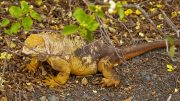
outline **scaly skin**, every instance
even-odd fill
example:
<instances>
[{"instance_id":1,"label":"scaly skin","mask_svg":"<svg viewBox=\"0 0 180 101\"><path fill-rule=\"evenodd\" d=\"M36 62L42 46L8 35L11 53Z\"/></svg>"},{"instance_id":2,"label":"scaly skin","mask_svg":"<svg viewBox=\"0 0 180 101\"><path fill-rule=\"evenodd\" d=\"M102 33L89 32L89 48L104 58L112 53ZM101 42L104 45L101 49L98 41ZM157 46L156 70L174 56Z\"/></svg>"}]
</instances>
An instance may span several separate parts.
<instances>
[{"instance_id":1,"label":"scaly skin","mask_svg":"<svg viewBox=\"0 0 180 101\"><path fill-rule=\"evenodd\" d=\"M59 84L65 84L69 78L70 73L71 74L83 76L89 75L96 74L97 71L102 72L102 73L104 77L102 81L103 86L117 86L120 82L116 73L113 69L114 64L121 64L122 60L117 56L115 51L111 46L106 44L101 40L87 44L84 40L79 37L77 38L78 37L71 38L66 36L62 36L58 34L48 33L43 33L39 34L31 34L25 41L25 45L22 52L33 57L30 63L26 66L29 71L35 72L36 68L38 67L39 61L46 61L50 64L52 68L60 72L58 74L56 77L47 77L47 79L43 81L45 81L47 85L50 85L50 87L54 87L58 85ZM166 47L165 41L156 41L158 42L145 43L143 44L130 47L121 49L117 49L117 52L121 54L122 57L126 60L127 60L144 53L153 49L159 48ZM180 47L180 41L176 41L175 44L176 46Z\"/></svg>"}]
</instances>

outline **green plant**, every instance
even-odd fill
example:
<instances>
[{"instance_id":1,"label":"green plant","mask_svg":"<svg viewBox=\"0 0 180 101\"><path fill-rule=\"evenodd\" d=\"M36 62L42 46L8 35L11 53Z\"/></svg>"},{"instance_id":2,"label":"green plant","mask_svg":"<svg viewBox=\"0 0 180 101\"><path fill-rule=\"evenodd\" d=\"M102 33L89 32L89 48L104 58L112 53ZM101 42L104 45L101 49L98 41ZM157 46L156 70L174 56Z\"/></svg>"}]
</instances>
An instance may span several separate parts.
<instances>
[{"instance_id":1,"label":"green plant","mask_svg":"<svg viewBox=\"0 0 180 101\"><path fill-rule=\"evenodd\" d=\"M65 35L68 35L74 33L78 31L80 32L80 36L81 35L88 39L88 40L92 40L93 38L92 32L96 30L98 28L98 24L96 20L95 21L95 16L86 14L83 10L84 9L78 8L74 11L73 15L78 22L79 24L79 26L75 25L69 25L64 27L66 28L64 28L62 33Z\"/></svg>"},{"instance_id":2,"label":"green plant","mask_svg":"<svg viewBox=\"0 0 180 101\"><path fill-rule=\"evenodd\" d=\"M104 7L108 7L111 11L114 10L113 12L118 13L120 21L121 19L122 21L125 15L124 14L124 10L122 5L121 2L116 2L118 3L113 2L113 6L111 5L110 4L110 8L109 5L105 6L101 5L96 5L92 4L88 5L88 10L92 12L88 14L84 13L86 12L81 8L76 8L73 14L73 16L79 24L78 25L72 24L74 25L69 25L65 26L62 32L65 35L69 35L74 33L78 31L79 32L81 36L85 37L87 40L91 40L93 39L93 35L92 33L98 29L99 25L95 18L96 16L96 15L100 18L104 18L104 11L101 9Z\"/></svg>"},{"instance_id":3,"label":"green plant","mask_svg":"<svg viewBox=\"0 0 180 101\"><path fill-rule=\"evenodd\" d=\"M118 13L120 21L121 20L123 20L125 16L123 5L122 6L121 2L117 2L116 5L116 9Z\"/></svg>"},{"instance_id":4,"label":"green plant","mask_svg":"<svg viewBox=\"0 0 180 101\"><path fill-rule=\"evenodd\" d=\"M2 52L0 55L0 59L6 59L7 57L8 60L11 59L13 55L11 54L6 53L8 52ZM6 57L6 55L7 55L7 56Z\"/></svg>"},{"instance_id":5,"label":"green plant","mask_svg":"<svg viewBox=\"0 0 180 101\"><path fill-rule=\"evenodd\" d=\"M41 18L39 14L30 7L26 1L21 1L20 3L20 7L18 6L12 6L9 8L9 12L11 16L13 18L11 19L10 19L4 18L2 20L0 27L4 28L4 32L9 35L13 35L16 34L22 27L25 31L29 31L30 30L33 23L33 20L32 19L39 21L41 21ZM15 20L11 20L14 19L16 20L14 21Z\"/></svg>"},{"instance_id":6,"label":"green plant","mask_svg":"<svg viewBox=\"0 0 180 101\"><path fill-rule=\"evenodd\" d=\"M172 64L167 64L166 67L167 67L167 71L170 72L174 71L175 68L174 68Z\"/></svg>"},{"instance_id":7,"label":"green plant","mask_svg":"<svg viewBox=\"0 0 180 101\"><path fill-rule=\"evenodd\" d=\"M174 41L174 37L169 35L168 37L167 35L167 39L170 47L169 48L169 52L168 52L170 57L173 58L175 54L175 48Z\"/></svg>"},{"instance_id":8,"label":"green plant","mask_svg":"<svg viewBox=\"0 0 180 101\"><path fill-rule=\"evenodd\" d=\"M102 9L102 6L98 5L91 4L88 6L88 10L90 10L90 11L95 13L99 18L104 18L104 13Z\"/></svg>"}]
</instances>

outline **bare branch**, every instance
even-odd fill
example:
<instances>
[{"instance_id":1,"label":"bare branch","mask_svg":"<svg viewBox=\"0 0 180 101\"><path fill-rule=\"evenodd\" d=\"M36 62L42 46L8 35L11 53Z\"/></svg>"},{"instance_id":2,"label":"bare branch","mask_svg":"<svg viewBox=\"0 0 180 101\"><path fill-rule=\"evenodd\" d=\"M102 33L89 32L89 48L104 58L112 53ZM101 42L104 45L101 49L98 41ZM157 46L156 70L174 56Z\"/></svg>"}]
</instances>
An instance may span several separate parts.
<instances>
[{"instance_id":1,"label":"bare branch","mask_svg":"<svg viewBox=\"0 0 180 101\"><path fill-rule=\"evenodd\" d=\"M61 31L55 30L42 29L32 29L28 32L57 32L61 33Z\"/></svg>"},{"instance_id":2,"label":"bare branch","mask_svg":"<svg viewBox=\"0 0 180 101\"><path fill-rule=\"evenodd\" d=\"M128 32L132 40L134 41L134 39L132 35L131 34L132 30L128 29L126 25L121 21L114 18L112 16L106 15L108 17L115 21L120 23Z\"/></svg>"},{"instance_id":3,"label":"bare branch","mask_svg":"<svg viewBox=\"0 0 180 101\"><path fill-rule=\"evenodd\" d=\"M6 55L4 60L3 65L2 78L4 78L5 72L5 70L8 66L7 61L8 63L8 55L10 48L9 44L7 44L8 47L7 48ZM10 44L11 42L13 40L10 40ZM9 37L8 38L9 40Z\"/></svg>"},{"instance_id":4,"label":"bare branch","mask_svg":"<svg viewBox=\"0 0 180 101\"><path fill-rule=\"evenodd\" d=\"M165 20L169 26L173 29L173 32L174 30L177 35L177 37L180 37L179 33L180 35L180 31L172 21L167 17L166 13L162 10L160 10L163 15L165 19Z\"/></svg>"}]
</instances>

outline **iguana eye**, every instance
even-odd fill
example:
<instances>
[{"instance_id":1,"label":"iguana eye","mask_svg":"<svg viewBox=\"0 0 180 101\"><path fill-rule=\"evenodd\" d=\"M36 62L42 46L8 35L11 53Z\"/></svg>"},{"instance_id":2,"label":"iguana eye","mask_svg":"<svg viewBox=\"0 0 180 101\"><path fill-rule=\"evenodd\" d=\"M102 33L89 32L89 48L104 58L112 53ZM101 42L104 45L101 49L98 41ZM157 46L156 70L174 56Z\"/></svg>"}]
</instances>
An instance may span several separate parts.
<instances>
[{"instance_id":1,"label":"iguana eye","mask_svg":"<svg viewBox=\"0 0 180 101\"><path fill-rule=\"evenodd\" d=\"M38 45L35 45L34 48L38 48Z\"/></svg>"}]
</instances>

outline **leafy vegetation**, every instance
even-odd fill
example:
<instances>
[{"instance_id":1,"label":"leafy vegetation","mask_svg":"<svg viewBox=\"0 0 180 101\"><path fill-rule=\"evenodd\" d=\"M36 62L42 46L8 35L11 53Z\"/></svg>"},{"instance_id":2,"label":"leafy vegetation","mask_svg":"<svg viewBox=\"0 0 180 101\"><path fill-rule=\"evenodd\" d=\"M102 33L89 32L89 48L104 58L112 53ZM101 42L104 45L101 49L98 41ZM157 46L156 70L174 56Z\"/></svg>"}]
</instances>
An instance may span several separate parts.
<instances>
[{"instance_id":1,"label":"leafy vegetation","mask_svg":"<svg viewBox=\"0 0 180 101\"><path fill-rule=\"evenodd\" d=\"M78 31L80 32L80 36L81 35L88 39L88 40L92 40L93 38L92 32L96 30L98 27L98 23L95 19L95 16L86 14L82 8L76 8L73 14L73 16L77 21L79 24L79 26L75 25L73 25L65 26L64 31L63 29L63 34L66 35L68 35L74 33Z\"/></svg>"},{"instance_id":2,"label":"leafy vegetation","mask_svg":"<svg viewBox=\"0 0 180 101\"><path fill-rule=\"evenodd\" d=\"M88 40L92 40L93 39L93 35L92 33L98 29L99 25L95 18L96 18L96 15L101 18L104 18L104 13L102 9L103 6L91 4L89 5L88 6L88 10L89 10L94 13L86 14L85 11L81 8L76 8L73 14L73 16L79 24L78 25L72 24L74 25L69 25L65 26L62 32L65 35L69 35L74 33L78 31L79 31L80 35L84 37ZM121 20L123 20L125 16L124 11L124 9L121 3L122 2L117 2L116 5L113 1L111 6L111 3L109 9L110 13L114 12L118 12L119 18Z\"/></svg>"},{"instance_id":3,"label":"leafy vegetation","mask_svg":"<svg viewBox=\"0 0 180 101\"><path fill-rule=\"evenodd\" d=\"M2 52L0 55L0 59L6 59L7 57L8 60L11 59L13 55L11 54L6 53L8 52ZM7 56L6 57L6 55L7 55Z\"/></svg>"},{"instance_id":4,"label":"leafy vegetation","mask_svg":"<svg viewBox=\"0 0 180 101\"><path fill-rule=\"evenodd\" d=\"M4 32L9 35L13 35L19 32L21 28L25 31L29 31L30 30L33 23L33 19L39 21L41 21L41 16L34 10L30 7L26 1L21 1L20 4L20 6L12 6L9 8L9 12L12 18L12 19L3 18L1 22L1 27L4 28Z\"/></svg>"}]
</instances>

